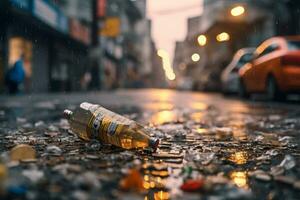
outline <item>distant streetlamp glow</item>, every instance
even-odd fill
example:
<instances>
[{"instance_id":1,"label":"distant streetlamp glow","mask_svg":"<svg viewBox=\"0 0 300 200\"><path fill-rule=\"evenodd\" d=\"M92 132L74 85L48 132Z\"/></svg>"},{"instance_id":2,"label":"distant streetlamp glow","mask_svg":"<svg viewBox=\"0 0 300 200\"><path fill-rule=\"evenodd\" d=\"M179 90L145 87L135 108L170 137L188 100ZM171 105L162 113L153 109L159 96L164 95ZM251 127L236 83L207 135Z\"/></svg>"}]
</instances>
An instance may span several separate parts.
<instances>
[{"instance_id":1,"label":"distant streetlamp glow","mask_svg":"<svg viewBox=\"0 0 300 200\"><path fill-rule=\"evenodd\" d=\"M204 46L206 44L207 40L206 36L204 35L199 35L197 39L198 43L200 46Z\"/></svg>"},{"instance_id":2,"label":"distant streetlamp glow","mask_svg":"<svg viewBox=\"0 0 300 200\"><path fill-rule=\"evenodd\" d=\"M219 42L222 42L230 40L230 37L228 33L224 32L221 33L216 36L216 40Z\"/></svg>"},{"instance_id":3,"label":"distant streetlamp glow","mask_svg":"<svg viewBox=\"0 0 300 200\"><path fill-rule=\"evenodd\" d=\"M167 79L173 81L171 80L175 80L176 76L171 65L169 56L168 52L163 49L159 49L157 52L157 55L162 58L162 65L165 72L165 75Z\"/></svg>"},{"instance_id":4,"label":"distant streetlamp glow","mask_svg":"<svg viewBox=\"0 0 300 200\"><path fill-rule=\"evenodd\" d=\"M194 62L198 62L200 59L200 55L198 53L194 53L191 57L192 61Z\"/></svg>"},{"instance_id":5,"label":"distant streetlamp glow","mask_svg":"<svg viewBox=\"0 0 300 200\"><path fill-rule=\"evenodd\" d=\"M237 6L231 9L231 15L235 17L238 16L242 15L243 13L244 15L245 9L243 6Z\"/></svg>"},{"instance_id":6,"label":"distant streetlamp glow","mask_svg":"<svg viewBox=\"0 0 300 200\"><path fill-rule=\"evenodd\" d=\"M159 49L157 52L157 54L159 57L163 57L169 54L163 49Z\"/></svg>"}]
</instances>

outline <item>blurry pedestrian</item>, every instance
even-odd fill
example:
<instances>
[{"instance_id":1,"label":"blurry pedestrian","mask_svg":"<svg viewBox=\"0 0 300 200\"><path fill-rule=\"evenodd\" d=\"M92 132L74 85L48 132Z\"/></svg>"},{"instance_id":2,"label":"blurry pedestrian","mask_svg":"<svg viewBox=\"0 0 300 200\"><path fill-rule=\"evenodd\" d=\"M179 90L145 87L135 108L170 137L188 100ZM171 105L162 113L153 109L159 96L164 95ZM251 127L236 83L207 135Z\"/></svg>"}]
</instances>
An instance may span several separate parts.
<instances>
[{"instance_id":1,"label":"blurry pedestrian","mask_svg":"<svg viewBox=\"0 0 300 200\"><path fill-rule=\"evenodd\" d=\"M24 55L21 55L20 57L14 64L7 72L6 77L6 84L8 88L9 93L12 94L16 94L20 93L20 87L24 81L25 77L24 64Z\"/></svg>"},{"instance_id":2,"label":"blurry pedestrian","mask_svg":"<svg viewBox=\"0 0 300 200\"><path fill-rule=\"evenodd\" d=\"M90 72L88 71L86 71L83 76L82 76L80 81L81 87L81 89L85 91L87 90L92 78L90 77L92 77Z\"/></svg>"}]
</instances>

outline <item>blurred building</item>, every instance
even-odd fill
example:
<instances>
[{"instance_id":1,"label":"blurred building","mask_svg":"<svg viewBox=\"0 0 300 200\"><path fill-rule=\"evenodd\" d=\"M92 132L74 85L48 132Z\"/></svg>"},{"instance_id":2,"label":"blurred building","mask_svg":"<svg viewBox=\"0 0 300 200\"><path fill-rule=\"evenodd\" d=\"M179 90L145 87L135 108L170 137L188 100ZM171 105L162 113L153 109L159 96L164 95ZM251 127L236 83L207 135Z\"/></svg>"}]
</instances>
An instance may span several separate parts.
<instances>
[{"instance_id":1,"label":"blurred building","mask_svg":"<svg viewBox=\"0 0 300 200\"><path fill-rule=\"evenodd\" d=\"M177 83L179 89L193 89L196 82L195 81L197 77L200 73L204 62L193 61L191 55L196 54L200 55L203 50L198 47L198 45L195 45L195 36L198 35L200 27L201 16L196 16L194 17L188 18L187 23L187 33L186 37L184 41L177 41L175 45L175 49L173 63L175 74L177 74ZM205 58L199 58L203 60Z\"/></svg>"},{"instance_id":2,"label":"blurred building","mask_svg":"<svg viewBox=\"0 0 300 200\"><path fill-rule=\"evenodd\" d=\"M60 76L65 76L70 85L70 90L81 90L85 73L89 71L90 65L89 59L88 55L91 43L91 34L92 12L92 0L84 0L86 1L78 0L53 0L59 9L61 9L68 19L69 35L73 40L82 45L77 47L70 44L65 47L56 46L59 49L63 49L62 53L58 53L58 59L53 60L54 65L51 70L51 81L52 91L64 91L67 89L63 87L64 78ZM72 52L68 52L67 48L68 49L73 51ZM67 73L64 75L64 70Z\"/></svg>"},{"instance_id":3,"label":"blurred building","mask_svg":"<svg viewBox=\"0 0 300 200\"><path fill-rule=\"evenodd\" d=\"M222 71L230 61L234 53L239 49L245 47L254 47L258 45L264 40L275 35L288 35L299 34L299 21L295 20L299 18L299 4L294 1L290 1L254 0L256 1L246 0L203 0L203 12L201 17L192 18L188 19L188 29L187 36L183 43L185 50L184 57L177 52L180 50L175 50L174 67L178 70L180 68L179 73L192 79L194 88L202 90L218 90L220 88L220 75ZM231 9L241 5L245 10L241 15L235 16L231 14ZM207 43L200 47L198 40L198 35L204 35ZM193 62L190 58L195 53L199 54L200 58L198 62Z\"/></svg>"},{"instance_id":4,"label":"blurred building","mask_svg":"<svg viewBox=\"0 0 300 200\"><path fill-rule=\"evenodd\" d=\"M162 65L157 65L156 50L151 37L151 22L146 16L146 0L18 0L0 0L0 7L0 90L4 90L4 77L7 70L24 54L25 58L24 62L26 74L25 92L71 91L80 90L88 90L111 89L119 87L153 87L153 78L160 73L153 72L154 68Z\"/></svg>"},{"instance_id":5,"label":"blurred building","mask_svg":"<svg viewBox=\"0 0 300 200\"><path fill-rule=\"evenodd\" d=\"M88 22L83 23L78 19L67 12L68 6L73 5L74 1L70 2L41 0L2 0L0 5L1 13L0 11L1 40L0 49L1 65L1 79L3 80L3 74L19 59L22 54L25 56L24 60L24 64L26 75L24 86L26 92L38 92L75 90L79 88L79 82L77 78L80 76L87 62L87 51L90 44L90 38ZM78 20L80 22L72 22Z\"/></svg>"},{"instance_id":6,"label":"blurred building","mask_svg":"<svg viewBox=\"0 0 300 200\"><path fill-rule=\"evenodd\" d=\"M151 33L151 21L146 16L146 0L138 0L134 1L128 0L113 0L107 1L103 0L99 0L105 7L105 12L103 16L96 18L100 25L98 28L99 40L99 48L96 54L101 58L98 62L100 63L102 74L102 87L105 89L111 89L117 87L131 87L135 88L142 87L151 87L152 67L152 57L153 49Z\"/></svg>"},{"instance_id":7,"label":"blurred building","mask_svg":"<svg viewBox=\"0 0 300 200\"><path fill-rule=\"evenodd\" d=\"M138 73L141 79L145 86L150 86L152 69L152 62L151 58L152 50L153 47L151 43L152 43L151 30L151 20L147 19L146 14L146 0L138 0L133 2L135 3L135 4L140 11L142 16L141 20L138 21L135 28L137 33L138 39L137 43L136 45L143 51L138 51L140 52L139 63Z\"/></svg>"},{"instance_id":8,"label":"blurred building","mask_svg":"<svg viewBox=\"0 0 300 200\"><path fill-rule=\"evenodd\" d=\"M157 54L157 49L154 41L152 39L151 44L151 64L152 64L150 76L150 86L156 88L163 88L167 87L167 83L164 70L162 64L161 56L160 58Z\"/></svg>"}]
</instances>

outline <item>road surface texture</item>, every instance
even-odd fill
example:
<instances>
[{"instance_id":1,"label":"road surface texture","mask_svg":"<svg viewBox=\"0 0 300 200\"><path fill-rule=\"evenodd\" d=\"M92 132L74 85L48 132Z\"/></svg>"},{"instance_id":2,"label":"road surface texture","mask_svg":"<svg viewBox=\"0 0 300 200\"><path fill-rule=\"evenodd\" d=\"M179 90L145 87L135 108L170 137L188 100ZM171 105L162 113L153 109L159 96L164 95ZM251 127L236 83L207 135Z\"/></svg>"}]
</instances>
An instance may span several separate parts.
<instances>
[{"instance_id":1,"label":"road surface texture","mask_svg":"<svg viewBox=\"0 0 300 200\"><path fill-rule=\"evenodd\" d=\"M299 102L279 103L243 101L214 94L148 89L150 90L123 90L111 92L59 94L46 94L10 97L0 96L0 151L1 155L0 168L0 191L1 199L207 199L211 200L228 199L300 199L300 153L299 149L300 135L300 109ZM96 141L84 142L70 131L68 122L60 116L65 108L72 110L84 101L99 104L105 107L141 123L151 130L152 134L160 139L159 149L154 153L147 150L125 150Z\"/></svg>"}]
</instances>

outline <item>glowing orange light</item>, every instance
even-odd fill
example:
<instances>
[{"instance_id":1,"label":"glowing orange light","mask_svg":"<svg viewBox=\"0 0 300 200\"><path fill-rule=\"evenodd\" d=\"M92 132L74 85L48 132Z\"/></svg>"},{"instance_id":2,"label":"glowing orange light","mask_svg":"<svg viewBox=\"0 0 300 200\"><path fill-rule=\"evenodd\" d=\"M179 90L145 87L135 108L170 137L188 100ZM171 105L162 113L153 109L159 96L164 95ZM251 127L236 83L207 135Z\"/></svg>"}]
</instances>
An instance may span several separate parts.
<instances>
[{"instance_id":1,"label":"glowing orange light","mask_svg":"<svg viewBox=\"0 0 300 200\"><path fill-rule=\"evenodd\" d=\"M237 6L231 9L231 15L235 17L238 16L243 15L245 11L245 8L242 6Z\"/></svg>"},{"instance_id":2,"label":"glowing orange light","mask_svg":"<svg viewBox=\"0 0 300 200\"><path fill-rule=\"evenodd\" d=\"M204 46L206 44L207 40L206 36L204 35L199 35L197 39L198 43L200 46Z\"/></svg>"},{"instance_id":3,"label":"glowing orange light","mask_svg":"<svg viewBox=\"0 0 300 200\"><path fill-rule=\"evenodd\" d=\"M230 35L228 33L224 32L221 33L216 36L216 38L218 42L222 42L230 40Z\"/></svg>"},{"instance_id":4,"label":"glowing orange light","mask_svg":"<svg viewBox=\"0 0 300 200\"><path fill-rule=\"evenodd\" d=\"M171 65L169 56L168 52L162 49L160 49L157 51L157 55L162 58L162 62L163 68L165 72L165 75L167 79L173 81L171 80L175 80L176 76Z\"/></svg>"},{"instance_id":5,"label":"glowing orange light","mask_svg":"<svg viewBox=\"0 0 300 200\"><path fill-rule=\"evenodd\" d=\"M192 61L194 62L198 62L200 59L200 55L198 53L194 53L191 57Z\"/></svg>"},{"instance_id":6,"label":"glowing orange light","mask_svg":"<svg viewBox=\"0 0 300 200\"><path fill-rule=\"evenodd\" d=\"M247 188L248 186L247 180L247 176L246 172L240 171L236 172L232 172L230 175L231 180L235 183L234 184L238 186L238 187Z\"/></svg>"}]
</instances>

